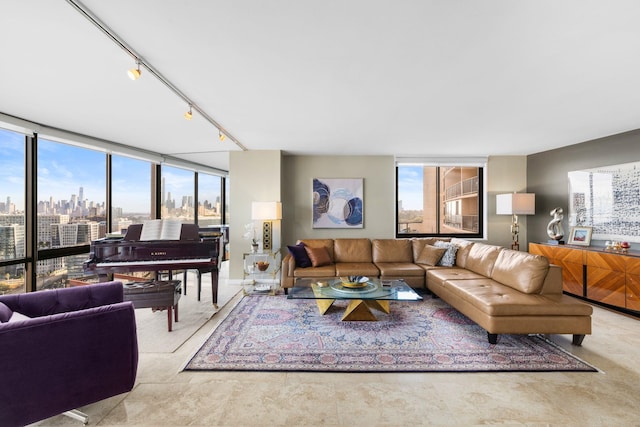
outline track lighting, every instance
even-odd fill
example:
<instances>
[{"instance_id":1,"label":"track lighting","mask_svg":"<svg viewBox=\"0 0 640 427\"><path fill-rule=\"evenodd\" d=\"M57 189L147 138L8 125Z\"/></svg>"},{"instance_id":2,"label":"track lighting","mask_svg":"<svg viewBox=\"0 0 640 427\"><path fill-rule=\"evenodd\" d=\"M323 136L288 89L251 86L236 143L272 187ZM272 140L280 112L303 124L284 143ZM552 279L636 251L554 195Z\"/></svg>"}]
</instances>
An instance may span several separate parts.
<instances>
[{"instance_id":1,"label":"track lighting","mask_svg":"<svg viewBox=\"0 0 640 427\"><path fill-rule=\"evenodd\" d=\"M219 130L219 139L222 143L226 138L226 135L221 132L221 130Z\"/></svg>"},{"instance_id":2,"label":"track lighting","mask_svg":"<svg viewBox=\"0 0 640 427\"><path fill-rule=\"evenodd\" d=\"M191 120L193 116L192 111L192 107L193 106L189 105L189 109L184 115L185 119L187 120Z\"/></svg>"},{"instance_id":3,"label":"track lighting","mask_svg":"<svg viewBox=\"0 0 640 427\"><path fill-rule=\"evenodd\" d=\"M136 63L137 67L129 70L128 71L127 73L130 79L135 80L136 80L141 76L140 61L136 61Z\"/></svg>"}]
</instances>

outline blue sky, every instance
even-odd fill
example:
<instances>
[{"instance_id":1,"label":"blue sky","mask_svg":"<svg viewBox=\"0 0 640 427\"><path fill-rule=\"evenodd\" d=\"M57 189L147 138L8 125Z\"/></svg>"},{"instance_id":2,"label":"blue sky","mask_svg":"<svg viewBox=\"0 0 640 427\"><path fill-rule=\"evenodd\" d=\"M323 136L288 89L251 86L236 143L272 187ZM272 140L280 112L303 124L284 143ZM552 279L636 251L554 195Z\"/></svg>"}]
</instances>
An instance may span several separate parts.
<instances>
[{"instance_id":1,"label":"blue sky","mask_svg":"<svg viewBox=\"0 0 640 427\"><path fill-rule=\"evenodd\" d=\"M398 199L402 201L402 207L406 210L423 210L423 166L400 166L398 169Z\"/></svg>"}]
</instances>

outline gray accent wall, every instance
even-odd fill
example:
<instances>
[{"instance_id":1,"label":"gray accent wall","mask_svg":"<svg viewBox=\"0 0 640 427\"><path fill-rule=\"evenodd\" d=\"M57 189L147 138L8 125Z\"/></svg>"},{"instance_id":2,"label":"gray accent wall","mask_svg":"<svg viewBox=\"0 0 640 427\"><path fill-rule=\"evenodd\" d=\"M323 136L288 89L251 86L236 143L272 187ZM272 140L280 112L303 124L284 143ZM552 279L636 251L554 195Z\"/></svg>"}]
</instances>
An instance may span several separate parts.
<instances>
[{"instance_id":1,"label":"gray accent wall","mask_svg":"<svg viewBox=\"0 0 640 427\"><path fill-rule=\"evenodd\" d=\"M563 225L565 233L564 241L568 239L570 228L568 224L568 210L569 192L568 172L576 170L640 161L640 130L632 131L531 155L527 157L527 191L536 193L536 215L528 218L527 231L530 242L546 242L548 238L546 231L548 223L552 218L548 213L556 207L562 207L564 211ZM593 246L603 246L604 242L592 241Z\"/></svg>"}]
</instances>

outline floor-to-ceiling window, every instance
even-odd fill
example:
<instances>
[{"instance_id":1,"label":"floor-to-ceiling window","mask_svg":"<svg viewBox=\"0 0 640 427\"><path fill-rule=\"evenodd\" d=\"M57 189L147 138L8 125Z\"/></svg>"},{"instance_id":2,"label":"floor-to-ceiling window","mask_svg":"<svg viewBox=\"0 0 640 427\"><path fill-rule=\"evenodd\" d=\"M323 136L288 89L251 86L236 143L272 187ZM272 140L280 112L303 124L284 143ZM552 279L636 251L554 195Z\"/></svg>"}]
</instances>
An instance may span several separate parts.
<instances>
[{"instance_id":1,"label":"floor-to-ceiling window","mask_svg":"<svg viewBox=\"0 0 640 427\"><path fill-rule=\"evenodd\" d=\"M194 223L195 219L195 202L194 198L195 184L195 173L192 171L175 167L163 165L162 167L161 200L161 218L167 218L178 219L185 223Z\"/></svg>"},{"instance_id":2,"label":"floor-to-ceiling window","mask_svg":"<svg viewBox=\"0 0 640 427\"><path fill-rule=\"evenodd\" d=\"M83 276L83 263L87 258L87 248L91 241L104 236L106 231L106 156L104 152L78 147L45 139L40 137L37 141L37 237L38 259L36 266L37 289L64 287L70 279Z\"/></svg>"},{"instance_id":3,"label":"floor-to-ceiling window","mask_svg":"<svg viewBox=\"0 0 640 427\"><path fill-rule=\"evenodd\" d=\"M0 266L0 294L19 292L25 292L25 265L23 261L25 257L25 142L26 135L4 129L0 129Z\"/></svg>"},{"instance_id":4,"label":"floor-to-ceiling window","mask_svg":"<svg viewBox=\"0 0 640 427\"><path fill-rule=\"evenodd\" d=\"M117 233L126 230L130 224L140 224L145 220L151 219L152 205L152 173L153 163L147 161L125 157L113 154L111 164L112 170L111 177L112 200L111 207L112 216L111 227L111 232Z\"/></svg>"},{"instance_id":5,"label":"floor-to-ceiling window","mask_svg":"<svg viewBox=\"0 0 640 427\"><path fill-rule=\"evenodd\" d=\"M222 197L222 177L203 173L198 173L198 225L201 227L223 224L222 217L223 210Z\"/></svg>"}]
</instances>

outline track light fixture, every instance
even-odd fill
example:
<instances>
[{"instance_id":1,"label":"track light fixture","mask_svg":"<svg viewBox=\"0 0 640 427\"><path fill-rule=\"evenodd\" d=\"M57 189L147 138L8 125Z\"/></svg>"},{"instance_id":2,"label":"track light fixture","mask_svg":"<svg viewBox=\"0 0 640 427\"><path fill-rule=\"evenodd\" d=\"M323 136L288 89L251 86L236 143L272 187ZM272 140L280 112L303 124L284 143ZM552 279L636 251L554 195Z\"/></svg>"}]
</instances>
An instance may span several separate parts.
<instances>
[{"instance_id":1,"label":"track light fixture","mask_svg":"<svg viewBox=\"0 0 640 427\"><path fill-rule=\"evenodd\" d=\"M192 106L190 105L189 104L189 109L184 115L185 119L187 120L191 120L193 116L192 110Z\"/></svg>"},{"instance_id":2,"label":"track light fixture","mask_svg":"<svg viewBox=\"0 0 640 427\"><path fill-rule=\"evenodd\" d=\"M128 70L128 72L127 73L130 79L135 80L137 80L141 75L140 62L138 59L136 62L136 66L138 67Z\"/></svg>"},{"instance_id":3,"label":"track light fixture","mask_svg":"<svg viewBox=\"0 0 640 427\"><path fill-rule=\"evenodd\" d=\"M136 67L126 72L132 80L137 80L141 75L141 67L145 68L145 72L154 77L189 106L189 111L184 114L185 119L191 120L193 116L193 105L199 114L199 119L203 119L219 130L223 127L204 110L193 103L191 99L170 81L157 69L137 53L134 48L116 34L98 17L77 0L67 0L66 2L119 47L131 58L135 59ZM221 139L228 139L242 150L245 151L248 149L231 134L225 131L224 133L219 131L219 136Z\"/></svg>"},{"instance_id":4,"label":"track light fixture","mask_svg":"<svg viewBox=\"0 0 640 427\"><path fill-rule=\"evenodd\" d=\"M219 130L219 139L222 143L226 138L226 135L221 132L221 130Z\"/></svg>"}]
</instances>

